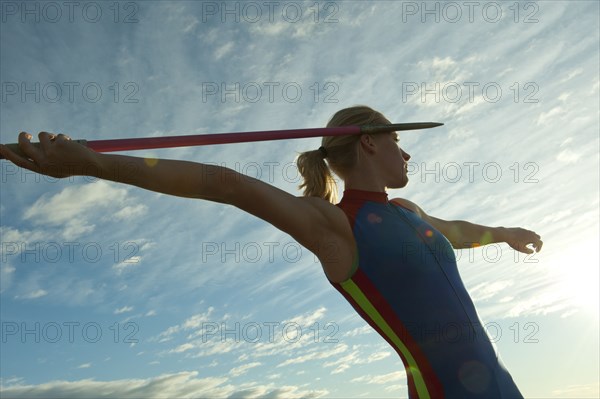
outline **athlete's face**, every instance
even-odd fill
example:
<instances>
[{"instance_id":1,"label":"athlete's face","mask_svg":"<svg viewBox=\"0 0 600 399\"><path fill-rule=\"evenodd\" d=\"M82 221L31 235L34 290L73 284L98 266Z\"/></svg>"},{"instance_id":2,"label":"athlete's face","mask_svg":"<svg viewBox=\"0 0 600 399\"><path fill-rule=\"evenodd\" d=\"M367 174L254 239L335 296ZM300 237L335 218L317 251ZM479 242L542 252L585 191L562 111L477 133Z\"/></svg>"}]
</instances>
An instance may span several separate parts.
<instances>
[{"instance_id":1,"label":"athlete's face","mask_svg":"<svg viewBox=\"0 0 600 399\"><path fill-rule=\"evenodd\" d=\"M408 184L407 167L407 163L411 155L402 150L399 144L399 137L396 131L390 133L385 133L380 135L379 148L382 164L382 169L387 182L386 186L389 188L400 188L404 187Z\"/></svg>"}]
</instances>

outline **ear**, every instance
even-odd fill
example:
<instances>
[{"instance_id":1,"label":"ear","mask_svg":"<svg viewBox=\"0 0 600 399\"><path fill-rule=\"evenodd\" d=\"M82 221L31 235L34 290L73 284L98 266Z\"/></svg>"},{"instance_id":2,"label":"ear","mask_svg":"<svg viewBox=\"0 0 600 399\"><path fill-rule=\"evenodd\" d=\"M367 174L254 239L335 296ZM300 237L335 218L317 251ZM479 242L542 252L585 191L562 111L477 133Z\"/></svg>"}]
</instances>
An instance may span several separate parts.
<instances>
[{"instance_id":1,"label":"ear","mask_svg":"<svg viewBox=\"0 0 600 399\"><path fill-rule=\"evenodd\" d=\"M367 134L363 134L360 138L360 147L369 154L374 154L376 151L376 144L374 139L371 135Z\"/></svg>"}]
</instances>

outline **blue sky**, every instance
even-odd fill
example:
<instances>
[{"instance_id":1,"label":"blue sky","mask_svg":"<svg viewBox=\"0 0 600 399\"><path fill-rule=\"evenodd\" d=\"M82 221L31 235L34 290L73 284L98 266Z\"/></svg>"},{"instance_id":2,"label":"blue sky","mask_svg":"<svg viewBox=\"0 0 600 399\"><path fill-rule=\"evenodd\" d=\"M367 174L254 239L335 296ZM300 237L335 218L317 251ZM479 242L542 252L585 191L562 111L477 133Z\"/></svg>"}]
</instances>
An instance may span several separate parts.
<instances>
[{"instance_id":1,"label":"blue sky","mask_svg":"<svg viewBox=\"0 0 600 399\"><path fill-rule=\"evenodd\" d=\"M523 227L537 231L544 241L544 251L528 258L501 244L457 252L460 273L508 369L526 397L598 397L599 79L599 7L596 1L480 2L475 3L403 2L228 2L158 1L81 3L72 9L60 2L2 2L0 10L0 143L15 142L18 132L64 132L75 138L96 139L321 127L337 109L363 103L382 111L392 122L440 121L446 124L431 131L401 133L401 146L412 155L408 187L388 193L417 203L429 214L445 219L461 219L491 226ZM2 325L0 386L5 397L202 397L406 397L406 376L400 359L376 333L372 332L328 282L314 256L281 231L231 206L171 197L119 184L78 177L59 181L25 172L1 160L0 220L1 224L0 308ZM294 160L299 152L319 148L319 139L297 140L135 152L129 155L189 160L231 167L300 196Z\"/></svg>"}]
</instances>

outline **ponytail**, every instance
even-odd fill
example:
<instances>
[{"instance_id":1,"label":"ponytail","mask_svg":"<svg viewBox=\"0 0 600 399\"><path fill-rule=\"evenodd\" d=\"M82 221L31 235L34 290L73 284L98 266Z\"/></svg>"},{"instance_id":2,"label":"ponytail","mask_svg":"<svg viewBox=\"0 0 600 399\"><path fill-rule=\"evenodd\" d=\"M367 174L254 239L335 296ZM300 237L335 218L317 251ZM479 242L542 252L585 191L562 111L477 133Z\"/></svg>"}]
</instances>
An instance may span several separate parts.
<instances>
[{"instance_id":1,"label":"ponytail","mask_svg":"<svg viewBox=\"0 0 600 399\"><path fill-rule=\"evenodd\" d=\"M337 185L331 172L325 160L323 151L320 149L301 153L297 159L297 163L298 169L304 180L304 182L298 187L304 190L304 196L314 196L322 198L332 203L337 203Z\"/></svg>"}]
</instances>

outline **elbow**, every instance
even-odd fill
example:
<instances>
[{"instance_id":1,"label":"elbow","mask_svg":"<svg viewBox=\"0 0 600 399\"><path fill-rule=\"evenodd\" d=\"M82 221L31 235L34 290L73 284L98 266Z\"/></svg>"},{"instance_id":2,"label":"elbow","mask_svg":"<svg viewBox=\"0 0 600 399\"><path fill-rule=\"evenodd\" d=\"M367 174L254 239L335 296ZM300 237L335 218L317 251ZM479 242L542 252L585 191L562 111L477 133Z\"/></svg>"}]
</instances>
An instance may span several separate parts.
<instances>
[{"instance_id":1,"label":"elbow","mask_svg":"<svg viewBox=\"0 0 600 399\"><path fill-rule=\"evenodd\" d=\"M231 203L236 196L236 186L235 182L239 180L242 175L231 169L215 165L210 165L202 164L200 172L201 175L199 184L197 183L194 197L221 203Z\"/></svg>"}]
</instances>

